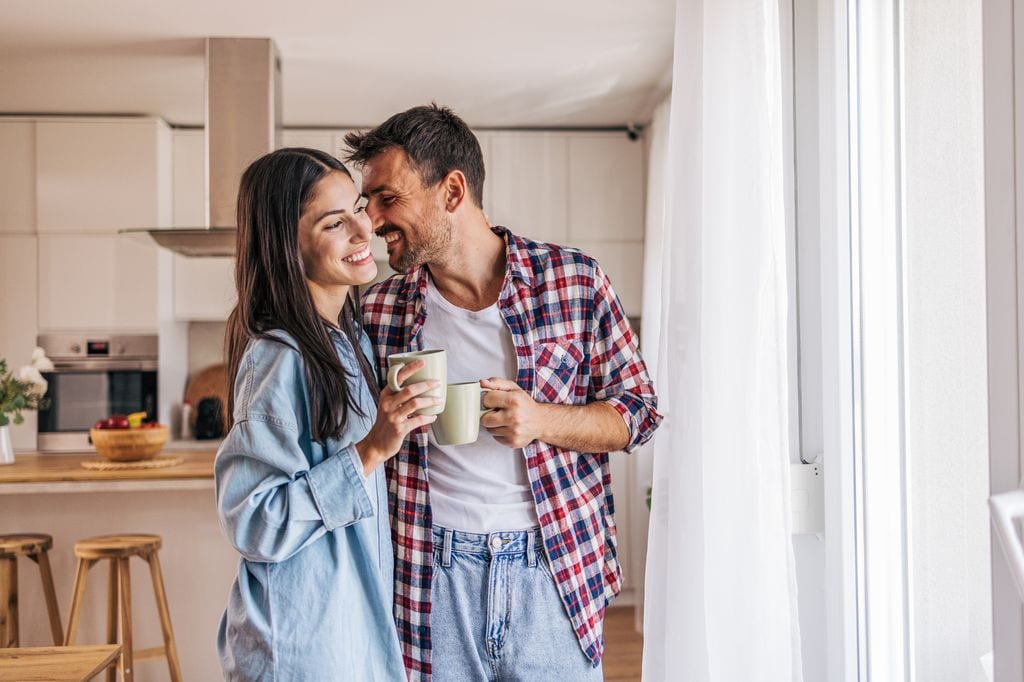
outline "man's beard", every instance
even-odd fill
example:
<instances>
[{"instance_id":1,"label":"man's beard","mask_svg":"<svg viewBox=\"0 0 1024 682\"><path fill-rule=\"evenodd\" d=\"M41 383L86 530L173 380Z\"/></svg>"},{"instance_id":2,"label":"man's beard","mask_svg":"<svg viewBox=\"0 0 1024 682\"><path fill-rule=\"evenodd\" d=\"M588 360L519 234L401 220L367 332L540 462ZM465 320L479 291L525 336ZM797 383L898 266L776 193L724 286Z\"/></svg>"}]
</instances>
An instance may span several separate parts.
<instances>
[{"instance_id":1,"label":"man's beard","mask_svg":"<svg viewBox=\"0 0 1024 682\"><path fill-rule=\"evenodd\" d=\"M397 271L403 274L416 267L430 263L449 248L452 242L452 225L451 216L445 211L437 207L432 207L420 217L419 222L422 226L430 225L424 237L414 244L405 236L405 246L397 262L393 267Z\"/></svg>"}]
</instances>

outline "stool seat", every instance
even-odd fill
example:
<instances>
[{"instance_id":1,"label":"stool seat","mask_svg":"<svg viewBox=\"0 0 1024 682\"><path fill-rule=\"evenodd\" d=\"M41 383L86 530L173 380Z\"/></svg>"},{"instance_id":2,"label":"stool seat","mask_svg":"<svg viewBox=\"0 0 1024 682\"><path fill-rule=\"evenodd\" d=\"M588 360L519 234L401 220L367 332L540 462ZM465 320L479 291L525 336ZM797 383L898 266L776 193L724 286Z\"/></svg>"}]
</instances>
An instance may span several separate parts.
<instances>
[{"instance_id":1,"label":"stool seat","mask_svg":"<svg viewBox=\"0 0 1024 682\"><path fill-rule=\"evenodd\" d=\"M159 535L141 534L117 534L92 537L75 542L74 551L77 558L84 559L104 559L121 558L135 556L144 557L161 548L161 539Z\"/></svg>"},{"instance_id":2,"label":"stool seat","mask_svg":"<svg viewBox=\"0 0 1024 682\"><path fill-rule=\"evenodd\" d=\"M51 549L53 545L52 535L37 533L25 533L23 534L16 534L0 535L0 558L11 558L21 556L32 556Z\"/></svg>"}]
</instances>

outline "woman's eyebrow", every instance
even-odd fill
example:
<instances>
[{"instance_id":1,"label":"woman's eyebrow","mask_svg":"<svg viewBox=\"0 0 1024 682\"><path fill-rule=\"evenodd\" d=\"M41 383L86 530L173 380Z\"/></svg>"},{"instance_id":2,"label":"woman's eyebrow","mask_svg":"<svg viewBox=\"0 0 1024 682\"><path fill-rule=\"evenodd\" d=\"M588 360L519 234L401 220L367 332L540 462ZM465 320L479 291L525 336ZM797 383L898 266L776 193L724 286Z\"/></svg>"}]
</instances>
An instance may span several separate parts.
<instances>
[{"instance_id":1,"label":"woman's eyebrow","mask_svg":"<svg viewBox=\"0 0 1024 682\"><path fill-rule=\"evenodd\" d=\"M328 211L324 213L317 218L316 222L319 222L325 218L331 215L345 213L347 212L347 209L341 208L343 209L336 209Z\"/></svg>"}]
</instances>

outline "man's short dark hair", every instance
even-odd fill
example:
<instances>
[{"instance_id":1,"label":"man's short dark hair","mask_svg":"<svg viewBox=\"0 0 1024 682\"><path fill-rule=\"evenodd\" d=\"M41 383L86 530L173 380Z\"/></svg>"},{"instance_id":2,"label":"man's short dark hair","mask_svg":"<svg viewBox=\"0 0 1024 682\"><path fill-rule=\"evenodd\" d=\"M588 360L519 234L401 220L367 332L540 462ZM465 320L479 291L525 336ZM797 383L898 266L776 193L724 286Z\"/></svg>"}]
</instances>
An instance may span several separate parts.
<instances>
[{"instance_id":1,"label":"man's short dark hair","mask_svg":"<svg viewBox=\"0 0 1024 682\"><path fill-rule=\"evenodd\" d=\"M482 207L483 188L485 172L482 154L478 140L463 120L448 108L433 103L428 106L418 106L394 115L372 130L362 133L356 132L347 134L344 141L348 149L347 160L358 165L363 165L382 152L395 147L403 150L427 187L435 185L453 170L459 170L465 175L470 195L478 207Z\"/></svg>"}]
</instances>

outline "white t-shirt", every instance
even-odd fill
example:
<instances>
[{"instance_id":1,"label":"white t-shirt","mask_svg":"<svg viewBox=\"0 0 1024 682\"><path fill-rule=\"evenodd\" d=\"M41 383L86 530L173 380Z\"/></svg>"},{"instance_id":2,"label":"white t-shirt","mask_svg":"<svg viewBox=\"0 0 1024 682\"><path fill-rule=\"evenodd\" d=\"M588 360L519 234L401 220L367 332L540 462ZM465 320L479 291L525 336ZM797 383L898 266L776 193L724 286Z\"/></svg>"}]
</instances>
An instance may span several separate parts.
<instances>
[{"instance_id":1,"label":"white t-shirt","mask_svg":"<svg viewBox=\"0 0 1024 682\"><path fill-rule=\"evenodd\" d=\"M539 525L528 477L523 450L499 444L482 425L477 442L455 446L438 445L431 429L429 437L428 464L427 468L433 523L450 529L476 533L533 528ZM445 300L429 278L425 299L426 319L422 331L423 349L444 348L447 352L447 378L450 383L460 383L494 377L516 380L517 364L513 338L496 304L476 312L460 308Z\"/></svg>"}]
</instances>

